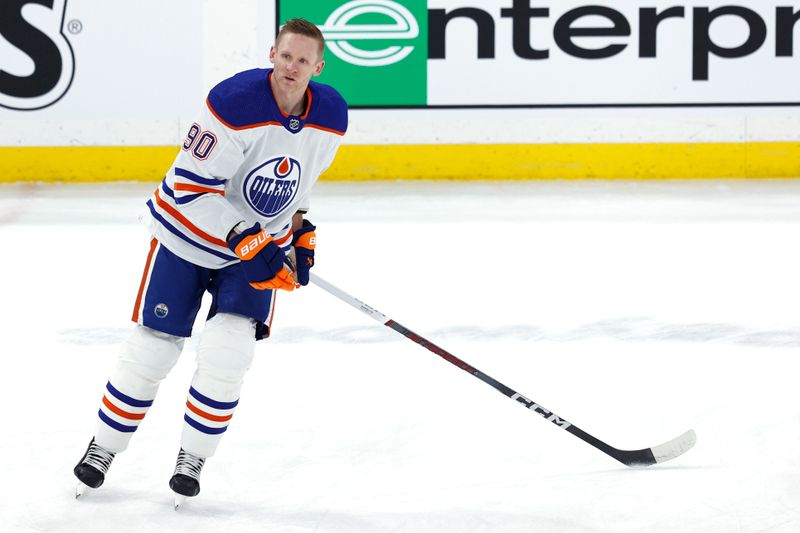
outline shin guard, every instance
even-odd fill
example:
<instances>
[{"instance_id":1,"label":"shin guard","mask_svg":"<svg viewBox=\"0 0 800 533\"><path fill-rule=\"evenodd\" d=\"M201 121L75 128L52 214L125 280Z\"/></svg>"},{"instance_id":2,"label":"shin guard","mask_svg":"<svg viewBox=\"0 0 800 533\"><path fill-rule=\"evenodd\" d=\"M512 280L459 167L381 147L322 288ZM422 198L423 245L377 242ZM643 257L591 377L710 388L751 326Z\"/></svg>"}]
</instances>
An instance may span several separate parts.
<instances>
[{"instance_id":1,"label":"shin guard","mask_svg":"<svg viewBox=\"0 0 800 533\"><path fill-rule=\"evenodd\" d=\"M197 352L197 369L194 375L187 400L181 444L181 448L194 455L204 458L212 457L223 434L227 429L238 401L243 379L252 362L255 346L255 322L251 319L237 315L221 313L208 320L199 342Z\"/></svg>"},{"instance_id":2,"label":"shin guard","mask_svg":"<svg viewBox=\"0 0 800 533\"><path fill-rule=\"evenodd\" d=\"M98 445L116 454L126 449L133 434L137 429L154 400L160 383L177 361L185 339L170 335L142 326L137 326L125 344L107 385L98 414L99 419L95 436L95 440Z\"/></svg>"}]
</instances>

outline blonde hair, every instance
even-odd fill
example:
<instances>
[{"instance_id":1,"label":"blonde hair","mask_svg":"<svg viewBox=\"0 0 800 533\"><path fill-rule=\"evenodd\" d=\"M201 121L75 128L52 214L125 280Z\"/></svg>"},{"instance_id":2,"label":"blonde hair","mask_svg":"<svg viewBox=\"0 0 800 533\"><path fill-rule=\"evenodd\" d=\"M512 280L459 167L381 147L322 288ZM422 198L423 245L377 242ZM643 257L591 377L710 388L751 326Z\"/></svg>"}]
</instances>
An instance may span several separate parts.
<instances>
[{"instance_id":1,"label":"blonde hair","mask_svg":"<svg viewBox=\"0 0 800 533\"><path fill-rule=\"evenodd\" d=\"M317 41L319 48L319 59L322 59L324 54L325 40L323 35L317 26L305 19L299 18L293 18L285 22L276 36L275 43L276 48L283 35L287 33L292 33L307 36Z\"/></svg>"}]
</instances>

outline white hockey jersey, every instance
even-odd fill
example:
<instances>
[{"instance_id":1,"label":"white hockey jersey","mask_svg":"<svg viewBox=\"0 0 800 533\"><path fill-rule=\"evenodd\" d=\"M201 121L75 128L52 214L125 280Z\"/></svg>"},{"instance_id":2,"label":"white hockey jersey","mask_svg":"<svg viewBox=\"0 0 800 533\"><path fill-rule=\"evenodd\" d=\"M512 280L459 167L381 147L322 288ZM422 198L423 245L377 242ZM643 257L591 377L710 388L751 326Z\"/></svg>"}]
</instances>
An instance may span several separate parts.
<instances>
[{"instance_id":1,"label":"white hockey jersey","mask_svg":"<svg viewBox=\"0 0 800 533\"><path fill-rule=\"evenodd\" d=\"M183 259L207 268L221 268L239 260L226 244L227 233L242 220L250 226L257 222L270 233L278 244L288 251L292 240L291 220L294 212L308 210L311 190L318 178L331 164L347 127L347 105L339 93L327 85L311 82L306 94L307 106L302 116L286 116L276 104L269 81L272 69L252 69L238 74L220 83L210 91L204 108L198 119L191 127L178 156L160 185L147 202L146 223L153 236L171 251Z\"/></svg>"}]
</instances>

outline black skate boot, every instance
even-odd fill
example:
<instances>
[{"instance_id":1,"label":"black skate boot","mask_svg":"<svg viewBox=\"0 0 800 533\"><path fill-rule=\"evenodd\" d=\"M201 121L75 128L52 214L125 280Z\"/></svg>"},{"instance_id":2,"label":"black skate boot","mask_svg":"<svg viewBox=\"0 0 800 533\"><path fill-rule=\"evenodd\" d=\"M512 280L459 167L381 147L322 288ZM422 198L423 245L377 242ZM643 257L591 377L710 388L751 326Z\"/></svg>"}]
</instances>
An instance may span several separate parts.
<instances>
[{"instance_id":1,"label":"black skate boot","mask_svg":"<svg viewBox=\"0 0 800 533\"><path fill-rule=\"evenodd\" d=\"M93 437L83 457L75 467L73 471L75 475L83 485L94 489L98 488L103 484L105 476L115 456L115 454L97 445ZM76 497L83 495L83 488L80 484L76 492Z\"/></svg>"},{"instance_id":2,"label":"black skate boot","mask_svg":"<svg viewBox=\"0 0 800 533\"><path fill-rule=\"evenodd\" d=\"M200 489L199 478L205 459L189 453L181 449L177 458L175 471L169 482L170 488L176 493L175 504L177 510L184 501L186 497L193 497L200 493Z\"/></svg>"}]
</instances>

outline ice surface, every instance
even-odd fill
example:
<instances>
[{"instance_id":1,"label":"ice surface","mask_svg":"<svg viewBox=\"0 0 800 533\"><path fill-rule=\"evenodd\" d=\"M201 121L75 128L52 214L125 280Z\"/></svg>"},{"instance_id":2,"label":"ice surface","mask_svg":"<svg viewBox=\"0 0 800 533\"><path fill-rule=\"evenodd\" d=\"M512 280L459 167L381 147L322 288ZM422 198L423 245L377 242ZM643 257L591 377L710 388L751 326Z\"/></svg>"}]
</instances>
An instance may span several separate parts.
<instances>
[{"instance_id":1,"label":"ice surface","mask_svg":"<svg viewBox=\"0 0 800 533\"><path fill-rule=\"evenodd\" d=\"M629 469L525 409L474 378L313 286L279 297L273 338L260 344L231 427L203 474L201 495L174 512L168 483L177 453L186 392L193 371L195 339L191 339L128 450L117 457L104 486L75 501L72 469L91 437L102 390L118 346L132 327L129 318L149 239L135 219L153 185L8 185L0 187L0 237L4 246L0 397L2 404L0 530L15 532L267 531L284 532L546 532L800 532L800 356L800 181L678 182L653 183L609 182L320 184L309 217L319 226L318 274L512 388L617 448L636 449L660 444L691 428L697 431L698 445L675 461L643 469Z\"/></svg>"}]
</instances>

